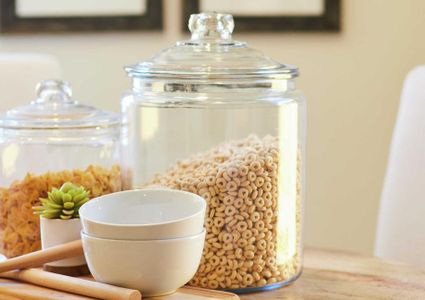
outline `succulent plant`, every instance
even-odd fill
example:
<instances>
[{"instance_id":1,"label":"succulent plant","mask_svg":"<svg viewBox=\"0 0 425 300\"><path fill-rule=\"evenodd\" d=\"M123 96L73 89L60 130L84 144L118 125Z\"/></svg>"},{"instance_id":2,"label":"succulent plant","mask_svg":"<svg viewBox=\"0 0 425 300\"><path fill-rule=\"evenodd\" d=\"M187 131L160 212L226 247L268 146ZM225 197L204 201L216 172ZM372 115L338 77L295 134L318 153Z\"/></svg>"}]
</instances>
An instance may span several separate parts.
<instances>
[{"instance_id":1,"label":"succulent plant","mask_svg":"<svg viewBox=\"0 0 425 300\"><path fill-rule=\"evenodd\" d=\"M67 220L73 218L79 218L79 208L85 203L89 200L89 193L83 187L79 187L69 182L65 182L60 188L61 189L53 188L48 194L47 198L40 198L42 206L33 206L34 213L39 215L45 218L52 219L60 219Z\"/></svg>"}]
</instances>

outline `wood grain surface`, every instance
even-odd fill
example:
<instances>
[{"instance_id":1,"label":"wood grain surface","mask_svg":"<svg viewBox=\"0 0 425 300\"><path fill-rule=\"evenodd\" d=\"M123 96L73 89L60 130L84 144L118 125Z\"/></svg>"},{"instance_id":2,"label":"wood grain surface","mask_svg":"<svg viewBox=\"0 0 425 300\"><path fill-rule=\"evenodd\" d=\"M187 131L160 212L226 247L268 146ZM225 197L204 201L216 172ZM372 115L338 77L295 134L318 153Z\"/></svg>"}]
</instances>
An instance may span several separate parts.
<instances>
[{"instance_id":1,"label":"wood grain surface","mask_svg":"<svg viewBox=\"0 0 425 300\"><path fill-rule=\"evenodd\" d=\"M414 267L403 264L385 261L377 258L341 251L337 251L308 248L305 252L305 258L303 274L295 283L290 286L273 291L243 295L239 298L243 300L265 299L274 300L308 300L343 300L347 299L393 300L397 299L408 300L425 299L425 271Z\"/></svg>"},{"instance_id":2,"label":"wood grain surface","mask_svg":"<svg viewBox=\"0 0 425 300\"><path fill-rule=\"evenodd\" d=\"M377 258L342 251L308 248L305 252L305 261L303 274L295 283L287 287L272 291L248 294L239 296L243 300L265 299L276 300L320 300L324 299L329 300L367 299L376 300L408 300L425 299L425 271L412 266L398 263L385 261ZM93 299L47 289L4 279L0 279L0 299L8 300L25 299ZM191 291L182 289L177 293L171 296L153 299L165 299L169 300L180 299L238 299L230 295L223 294L215 297L207 291L198 292L196 296L191 295Z\"/></svg>"}]
</instances>

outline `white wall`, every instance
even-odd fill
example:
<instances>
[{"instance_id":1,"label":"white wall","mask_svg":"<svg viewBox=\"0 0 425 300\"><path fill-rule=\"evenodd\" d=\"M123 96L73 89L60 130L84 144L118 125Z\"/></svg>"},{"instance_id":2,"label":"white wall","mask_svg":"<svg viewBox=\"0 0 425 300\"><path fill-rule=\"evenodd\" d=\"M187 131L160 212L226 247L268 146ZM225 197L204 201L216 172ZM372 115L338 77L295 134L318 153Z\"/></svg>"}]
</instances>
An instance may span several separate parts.
<instances>
[{"instance_id":1,"label":"white wall","mask_svg":"<svg viewBox=\"0 0 425 300\"><path fill-rule=\"evenodd\" d=\"M376 217L390 139L404 76L413 66L425 63L425 0L344 0L343 5L343 31L337 34L285 33L238 34L236 25L236 38L248 41L250 45L263 51L277 60L298 65L302 71L298 86L307 94L309 104L308 125L308 146L306 226L306 244L342 248L372 253ZM180 32L180 1L165 0L166 22L164 32L45 35L21 35L0 37L0 51L31 51L48 53L57 56L62 64L65 78L72 83L76 97L87 103L111 110L119 110L119 95L131 86L121 66L145 59L175 41L184 37Z\"/></svg>"}]
</instances>

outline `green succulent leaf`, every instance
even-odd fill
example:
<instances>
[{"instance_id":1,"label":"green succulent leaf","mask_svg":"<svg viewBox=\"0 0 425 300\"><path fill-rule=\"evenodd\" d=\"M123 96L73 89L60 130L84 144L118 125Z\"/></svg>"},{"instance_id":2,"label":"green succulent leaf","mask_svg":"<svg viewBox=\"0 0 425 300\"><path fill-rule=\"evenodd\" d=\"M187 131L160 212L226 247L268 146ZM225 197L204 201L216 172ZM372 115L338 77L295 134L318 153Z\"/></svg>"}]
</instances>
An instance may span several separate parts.
<instances>
[{"instance_id":1,"label":"green succulent leaf","mask_svg":"<svg viewBox=\"0 0 425 300\"><path fill-rule=\"evenodd\" d=\"M82 200L83 200L87 197L87 193L83 192L80 193L72 198L75 200L73 201L77 203Z\"/></svg>"},{"instance_id":2,"label":"green succulent leaf","mask_svg":"<svg viewBox=\"0 0 425 300\"><path fill-rule=\"evenodd\" d=\"M85 203L90 200L89 199L88 197L85 198L76 203L75 206L79 208L80 207Z\"/></svg>"},{"instance_id":3,"label":"green succulent leaf","mask_svg":"<svg viewBox=\"0 0 425 300\"><path fill-rule=\"evenodd\" d=\"M44 207L51 209L61 209L62 207L63 206L52 201L50 201L47 199L40 199L40 200Z\"/></svg>"},{"instance_id":4,"label":"green succulent leaf","mask_svg":"<svg viewBox=\"0 0 425 300\"><path fill-rule=\"evenodd\" d=\"M47 198L40 198L41 206L34 206L33 209L34 214L37 214L45 218L54 219L58 219L67 220L73 218L79 218L79 208L85 203L89 200L89 194L84 188L69 182L65 182L60 188L54 188L47 194Z\"/></svg>"},{"instance_id":5,"label":"green succulent leaf","mask_svg":"<svg viewBox=\"0 0 425 300\"><path fill-rule=\"evenodd\" d=\"M63 203L73 201L73 198L70 194L66 193L65 195L64 193L62 197Z\"/></svg>"},{"instance_id":6,"label":"green succulent leaf","mask_svg":"<svg viewBox=\"0 0 425 300\"><path fill-rule=\"evenodd\" d=\"M65 182L67 183L64 183L60 189L60 191L64 193L68 193L71 190L79 188L75 185L69 182Z\"/></svg>"},{"instance_id":7,"label":"green succulent leaf","mask_svg":"<svg viewBox=\"0 0 425 300\"><path fill-rule=\"evenodd\" d=\"M75 203L73 202L65 202L63 205L64 208L68 210L71 209L73 209L75 205Z\"/></svg>"}]
</instances>

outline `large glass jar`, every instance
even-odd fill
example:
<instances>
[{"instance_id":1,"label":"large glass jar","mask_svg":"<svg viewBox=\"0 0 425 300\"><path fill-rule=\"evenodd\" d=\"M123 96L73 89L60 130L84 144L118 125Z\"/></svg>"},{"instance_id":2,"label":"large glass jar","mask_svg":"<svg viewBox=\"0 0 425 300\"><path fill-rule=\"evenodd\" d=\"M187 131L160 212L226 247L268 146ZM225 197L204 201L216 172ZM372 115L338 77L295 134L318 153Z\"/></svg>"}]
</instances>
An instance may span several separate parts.
<instances>
[{"instance_id":1,"label":"large glass jar","mask_svg":"<svg viewBox=\"0 0 425 300\"><path fill-rule=\"evenodd\" d=\"M48 80L40 83L37 88L37 98L28 105L13 109L0 116L0 251L10 258L40 249L39 216L33 214L32 206L40 205L40 198L45 198L52 188L59 188L65 182L71 182L85 187L92 197L121 190L121 181L119 161L119 145L120 119L119 115L98 110L92 107L79 104L71 98L71 90L68 84L62 81Z\"/></svg>"},{"instance_id":2,"label":"large glass jar","mask_svg":"<svg viewBox=\"0 0 425 300\"><path fill-rule=\"evenodd\" d=\"M305 127L305 105L303 95L295 89L295 78L299 74L296 67L279 63L250 48L244 43L232 39L233 16L211 13L190 16L189 26L192 36L190 40L179 42L148 60L125 68L133 82L133 89L122 98L124 124L122 138L124 184L126 188L139 188L151 185L158 185L197 193L207 200L208 208L205 223L207 234L203 257L198 272L189 284L196 286L245 292L273 288L288 284L298 277L302 268L302 241L301 237Z\"/></svg>"}]
</instances>

